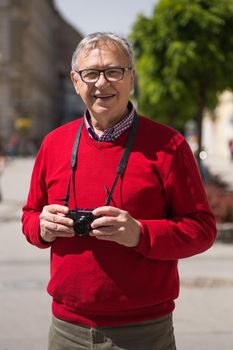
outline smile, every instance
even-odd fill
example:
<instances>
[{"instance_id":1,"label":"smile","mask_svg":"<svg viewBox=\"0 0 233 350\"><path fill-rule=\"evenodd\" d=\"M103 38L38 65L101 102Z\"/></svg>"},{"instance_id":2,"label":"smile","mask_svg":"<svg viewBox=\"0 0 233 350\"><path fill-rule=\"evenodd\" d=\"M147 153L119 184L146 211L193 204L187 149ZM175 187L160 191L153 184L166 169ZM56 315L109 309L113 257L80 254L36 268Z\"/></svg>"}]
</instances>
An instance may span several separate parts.
<instances>
[{"instance_id":1,"label":"smile","mask_svg":"<svg viewBox=\"0 0 233 350\"><path fill-rule=\"evenodd\" d=\"M96 99L100 99L103 100L111 98L115 96L115 94L104 94L102 95L94 95L95 100Z\"/></svg>"}]
</instances>

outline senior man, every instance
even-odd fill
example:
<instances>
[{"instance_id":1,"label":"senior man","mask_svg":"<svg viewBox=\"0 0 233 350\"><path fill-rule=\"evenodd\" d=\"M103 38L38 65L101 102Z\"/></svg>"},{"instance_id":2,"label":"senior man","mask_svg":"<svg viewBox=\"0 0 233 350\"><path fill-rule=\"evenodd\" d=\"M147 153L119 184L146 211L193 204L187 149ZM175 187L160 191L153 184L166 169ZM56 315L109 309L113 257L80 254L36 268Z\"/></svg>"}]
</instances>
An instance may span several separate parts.
<instances>
[{"instance_id":1,"label":"senior man","mask_svg":"<svg viewBox=\"0 0 233 350\"><path fill-rule=\"evenodd\" d=\"M23 209L23 231L29 242L40 248L51 248L51 276L48 286L48 292L52 297L52 320L49 338L49 350L101 349L162 350L176 350L173 328L172 315L179 292L179 280L177 266L178 259L184 258L203 252L213 244L216 234L215 221L211 213L195 160L183 136L173 129L139 115L129 100L135 77L133 58L129 43L123 38L111 33L94 33L83 39L73 53L71 77L75 89L87 107L84 117L62 126L48 134L42 144L35 162L27 203Z\"/></svg>"}]
</instances>

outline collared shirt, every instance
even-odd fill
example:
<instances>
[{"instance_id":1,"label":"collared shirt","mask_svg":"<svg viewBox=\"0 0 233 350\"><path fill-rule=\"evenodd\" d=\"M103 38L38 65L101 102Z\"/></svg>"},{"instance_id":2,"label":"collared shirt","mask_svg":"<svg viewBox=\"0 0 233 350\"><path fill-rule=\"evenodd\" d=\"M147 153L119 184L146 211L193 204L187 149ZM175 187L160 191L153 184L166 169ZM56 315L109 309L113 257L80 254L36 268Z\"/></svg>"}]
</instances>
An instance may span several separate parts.
<instances>
[{"instance_id":1,"label":"collared shirt","mask_svg":"<svg viewBox=\"0 0 233 350\"><path fill-rule=\"evenodd\" d=\"M85 125L87 129L90 136L94 139L98 141L100 141L111 142L115 140L127 129L132 125L134 115L135 111L134 107L131 102L129 102L127 107L128 107L129 114L115 125L113 127L105 129L103 133L100 136L96 134L93 127L90 122L90 115L87 109L84 116Z\"/></svg>"}]
</instances>

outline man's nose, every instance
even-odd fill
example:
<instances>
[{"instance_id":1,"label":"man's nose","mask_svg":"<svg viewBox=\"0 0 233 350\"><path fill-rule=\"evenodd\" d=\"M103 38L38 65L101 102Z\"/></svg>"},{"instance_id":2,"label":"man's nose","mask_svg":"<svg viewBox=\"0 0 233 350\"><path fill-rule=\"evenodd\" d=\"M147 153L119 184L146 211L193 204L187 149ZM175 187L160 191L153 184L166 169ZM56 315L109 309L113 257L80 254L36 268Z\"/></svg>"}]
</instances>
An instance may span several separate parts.
<instances>
[{"instance_id":1,"label":"man's nose","mask_svg":"<svg viewBox=\"0 0 233 350\"><path fill-rule=\"evenodd\" d=\"M104 72L100 72L100 74L99 78L95 84L97 87L100 86L104 86L109 84L109 82L105 77Z\"/></svg>"}]
</instances>

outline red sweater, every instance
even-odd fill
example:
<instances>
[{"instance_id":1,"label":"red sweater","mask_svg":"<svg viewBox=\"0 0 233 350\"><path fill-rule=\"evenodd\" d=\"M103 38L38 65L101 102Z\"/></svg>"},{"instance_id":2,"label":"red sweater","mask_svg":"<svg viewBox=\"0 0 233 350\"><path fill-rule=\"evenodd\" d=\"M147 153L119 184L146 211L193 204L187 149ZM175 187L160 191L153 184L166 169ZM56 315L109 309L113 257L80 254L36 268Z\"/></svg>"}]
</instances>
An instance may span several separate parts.
<instances>
[{"instance_id":1,"label":"red sweater","mask_svg":"<svg viewBox=\"0 0 233 350\"><path fill-rule=\"evenodd\" d=\"M94 326L107 326L123 324L156 318L171 312L174 308L174 301L179 295L179 280L176 260L203 252L211 246L216 236L215 221L210 211L205 193L193 155L184 137L172 129L143 117L139 117L138 131L125 173L118 182L113 195L112 205L127 211L136 219L142 223L141 240L136 248L128 248L113 242L98 240L93 237L58 238L51 244L41 243L39 232L39 216L44 205L57 203L64 204L57 199L65 197L70 169L71 150L80 120L69 123L51 132L45 139L38 154L35 164L27 203L23 209L23 231L29 242L41 248L51 247L51 276L47 291L53 298L53 315L66 321ZM106 197L104 186L111 188L128 134L128 129L114 142L98 142L90 138L85 127L83 127L78 154L78 168L75 174L75 185L76 201L79 208L94 208L104 205ZM70 209L75 207L74 192L71 188Z\"/></svg>"}]
</instances>

